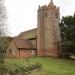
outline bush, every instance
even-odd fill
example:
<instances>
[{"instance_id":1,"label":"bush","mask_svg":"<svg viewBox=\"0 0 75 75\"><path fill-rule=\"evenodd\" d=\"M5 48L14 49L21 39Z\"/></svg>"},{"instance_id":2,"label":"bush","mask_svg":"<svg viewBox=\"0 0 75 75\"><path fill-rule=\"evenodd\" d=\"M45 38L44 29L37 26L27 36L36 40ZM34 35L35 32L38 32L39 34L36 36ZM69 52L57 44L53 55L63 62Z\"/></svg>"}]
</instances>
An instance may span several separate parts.
<instances>
[{"instance_id":1,"label":"bush","mask_svg":"<svg viewBox=\"0 0 75 75\"><path fill-rule=\"evenodd\" d=\"M23 65L19 64L15 63L16 64L5 64L4 69L5 73L9 73L9 75L20 75L28 73L36 69L38 69L42 68L41 64L38 63L37 65L37 63L28 65L26 66L22 64Z\"/></svg>"}]
</instances>

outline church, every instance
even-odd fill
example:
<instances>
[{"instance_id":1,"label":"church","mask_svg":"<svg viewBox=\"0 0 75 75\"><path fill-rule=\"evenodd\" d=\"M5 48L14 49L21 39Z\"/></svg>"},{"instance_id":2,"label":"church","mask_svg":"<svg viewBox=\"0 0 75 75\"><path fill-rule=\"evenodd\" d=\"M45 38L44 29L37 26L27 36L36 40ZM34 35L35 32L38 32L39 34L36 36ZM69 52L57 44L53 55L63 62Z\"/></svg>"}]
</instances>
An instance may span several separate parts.
<instances>
[{"instance_id":1,"label":"church","mask_svg":"<svg viewBox=\"0 0 75 75\"><path fill-rule=\"evenodd\" d=\"M37 28L27 31L21 33L16 37L14 38L7 49L7 55L11 57L22 58L27 58L35 56L42 56L55 57L59 57L59 55L61 52L60 41L61 43L60 31L59 24L60 20L60 16L59 7L56 7L53 2L53 0L51 0L49 4L47 5L41 6L40 8L40 5L37 11Z\"/></svg>"}]
</instances>

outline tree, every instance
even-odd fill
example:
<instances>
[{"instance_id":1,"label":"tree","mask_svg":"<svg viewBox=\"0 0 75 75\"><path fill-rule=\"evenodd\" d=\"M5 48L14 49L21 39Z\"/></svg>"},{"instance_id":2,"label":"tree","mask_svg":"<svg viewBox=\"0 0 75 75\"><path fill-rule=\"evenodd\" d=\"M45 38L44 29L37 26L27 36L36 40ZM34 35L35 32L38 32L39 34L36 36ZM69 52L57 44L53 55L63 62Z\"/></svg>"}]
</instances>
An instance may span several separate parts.
<instances>
[{"instance_id":1,"label":"tree","mask_svg":"<svg viewBox=\"0 0 75 75\"><path fill-rule=\"evenodd\" d=\"M6 50L11 42L13 38L14 37L6 36L2 36L2 41L4 46L4 50Z\"/></svg>"},{"instance_id":2,"label":"tree","mask_svg":"<svg viewBox=\"0 0 75 75\"><path fill-rule=\"evenodd\" d=\"M72 53L75 53L75 13L73 16L69 16L63 17L62 18L60 25L61 34L62 42L62 51L65 55L66 57L70 57L71 52Z\"/></svg>"},{"instance_id":3,"label":"tree","mask_svg":"<svg viewBox=\"0 0 75 75\"><path fill-rule=\"evenodd\" d=\"M5 37L6 29L5 31L6 25L6 14L4 4L4 0L0 0L0 75L3 75L3 71L4 73L3 68L5 55L5 46L4 43L5 45L5 41L3 37L4 35Z\"/></svg>"}]
</instances>

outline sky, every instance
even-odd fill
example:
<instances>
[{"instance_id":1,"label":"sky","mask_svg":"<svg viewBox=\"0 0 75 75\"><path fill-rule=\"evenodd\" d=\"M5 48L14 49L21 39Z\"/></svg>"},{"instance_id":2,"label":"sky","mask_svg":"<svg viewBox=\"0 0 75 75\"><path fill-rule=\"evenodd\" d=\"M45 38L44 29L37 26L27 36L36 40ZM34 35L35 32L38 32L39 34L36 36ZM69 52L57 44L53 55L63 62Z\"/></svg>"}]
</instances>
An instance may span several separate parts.
<instances>
[{"instance_id":1,"label":"sky","mask_svg":"<svg viewBox=\"0 0 75 75\"><path fill-rule=\"evenodd\" d=\"M7 21L8 27L8 31L10 36L16 36L20 34L22 32L32 29L37 27L37 11L39 4L40 6L47 5L48 5L50 1L51 0L5 0L5 4L7 15L7 19L8 17ZM61 16L73 15L73 14L75 11L75 0L53 0L54 4L58 7L59 5L60 9L60 16L63 17Z\"/></svg>"}]
</instances>

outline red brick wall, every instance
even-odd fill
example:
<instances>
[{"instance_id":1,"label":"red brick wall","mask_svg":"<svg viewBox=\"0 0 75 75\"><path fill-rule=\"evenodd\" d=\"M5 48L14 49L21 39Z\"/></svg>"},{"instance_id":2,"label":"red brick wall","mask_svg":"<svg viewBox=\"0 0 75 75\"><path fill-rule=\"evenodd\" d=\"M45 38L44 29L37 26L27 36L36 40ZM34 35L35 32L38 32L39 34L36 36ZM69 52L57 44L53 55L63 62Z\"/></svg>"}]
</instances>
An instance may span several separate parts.
<instances>
[{"instance_id":1,"label":"red brick wall","mask_svg":"<svg viewBox=\"0 0 75 75\"><path fill-rule=\"evenodd\" d=\"M38 56L47 56L54 57L58 57L58 52L57 48L52 48L48 49L44 50L45 49L38 50Z\"/></svg>"},{"instance_id":2,"label":"red brick wall","mask_svg":"<svg viewBox=\"0 0 75 75\"><path fill-rule=\"evenodd\" d=\"M55 48L51 48L46 50L45 51L45 56L57 57L58 57L58 50Z\"/></svg>"},{"instance_id":3,"label":"red brick wall","mask_svg":"<svg viewBox=\"0 0 75 75\"><path fill-rule=\"evenodd\" d=\"M37 50L37 56L45 56L45 50L43 49L39 49L41 50Z\"/></svg>"},{"instance_id":4,"label":"red brick wall","mask_svg":"<svg viewBox=\"0 0 75 75\"><path fill-rule=\"evenodd\" d=\"M16 57L19 58L27 58L35 56L36 52L35 50L19 50L16 52ZM32 51L33 51L34 54L32 54Z\"/></svg>"}]
</instances>

